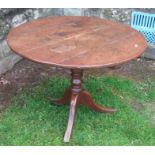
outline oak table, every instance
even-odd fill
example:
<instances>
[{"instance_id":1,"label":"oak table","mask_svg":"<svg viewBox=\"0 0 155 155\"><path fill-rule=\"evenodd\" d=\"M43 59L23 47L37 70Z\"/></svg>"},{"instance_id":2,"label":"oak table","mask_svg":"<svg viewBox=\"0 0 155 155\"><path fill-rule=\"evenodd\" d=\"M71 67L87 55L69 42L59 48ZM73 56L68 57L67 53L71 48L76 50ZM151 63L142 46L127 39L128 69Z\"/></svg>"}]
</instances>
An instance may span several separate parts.
<instances>
[{"instance_id":1,"label":"oak table","mask_svg":"<svg viewBox=\"0 0 155 155\"><path fill-rule=\"evenodd\" d=\"M33 61L70 69L71 71L71 86L65 92L63 97L59 99L53 101L55 104L60 105L67 103L70 103L70 108L68 122L67 127L64 138L64 142L68 142L70 138L74 121L77 106L82 103L95 110L99 112L104 112L111 113L117 111L114 109L108 108L97 105L93 100L88 92L82 89L82 76L83 70L87 69L105 67L112 67L116 65L124 63L140 56L144 51L147 46L146 42L144 38L140 33L126 25L125 25L107 20L100 19L95 17L90 17L63 16L59 17L50 17L42 19L35 20L12 29L8 35L7 40L10 47L13 51L22 56Z\"/></svg>"}]
</instances>

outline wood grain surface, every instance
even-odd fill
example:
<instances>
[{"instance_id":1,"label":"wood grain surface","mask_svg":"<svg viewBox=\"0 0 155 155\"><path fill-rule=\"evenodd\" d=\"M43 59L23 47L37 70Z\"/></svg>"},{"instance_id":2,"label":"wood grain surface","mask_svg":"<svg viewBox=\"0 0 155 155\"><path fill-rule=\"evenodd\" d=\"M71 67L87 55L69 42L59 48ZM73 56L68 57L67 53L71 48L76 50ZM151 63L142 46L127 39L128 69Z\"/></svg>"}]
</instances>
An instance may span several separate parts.
<instances>
[{"instance_id":1,"label":"wood grain surface","mask_svg":"<svg viewBox=\"0 0 155 155\"><path fill-rule=\"evenodd\" d=\"M18 54L24 57L37 62L49 64L62 67L71 68L78 68L82 69L87 68L96 68L101 67L112 66L129 61L141 55L144 51L147 46L147 44L144 38L140 33L128 26L118 23L107 20L101 19L94 17L61 16L59 17L50 17L42 19L35 20L29 23L23 24L18 27L12 29L8 35L7 38L8 43L12 50Z\"/></svg>"}]
</instances>

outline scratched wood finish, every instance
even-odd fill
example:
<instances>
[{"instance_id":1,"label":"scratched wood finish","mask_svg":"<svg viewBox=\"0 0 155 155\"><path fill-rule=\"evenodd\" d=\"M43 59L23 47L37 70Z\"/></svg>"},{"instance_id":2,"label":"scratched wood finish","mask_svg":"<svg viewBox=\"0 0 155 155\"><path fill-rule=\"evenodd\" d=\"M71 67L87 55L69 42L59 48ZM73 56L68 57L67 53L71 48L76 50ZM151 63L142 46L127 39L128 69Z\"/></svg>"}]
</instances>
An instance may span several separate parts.
<instances>
[{"instance_id":1,"label":"scratched wood finish","mask_svg":"<svg viewBox=\"0 0 155 155\"><path fill-rule=\"evenodd\" d=\"M125 25L106 20L93 17L80 17L62 16L60 17L50 17L33 21L22 25L16 28L12 29L7 38L8 43L12 50L18 54L31 60L39 62L67 68L89 68L100 67L113 66L117 64L123 63L133 59L141 55L144 51L147 45L145 40L143 36L135 30Z\"/></svg>"}]
</instances>

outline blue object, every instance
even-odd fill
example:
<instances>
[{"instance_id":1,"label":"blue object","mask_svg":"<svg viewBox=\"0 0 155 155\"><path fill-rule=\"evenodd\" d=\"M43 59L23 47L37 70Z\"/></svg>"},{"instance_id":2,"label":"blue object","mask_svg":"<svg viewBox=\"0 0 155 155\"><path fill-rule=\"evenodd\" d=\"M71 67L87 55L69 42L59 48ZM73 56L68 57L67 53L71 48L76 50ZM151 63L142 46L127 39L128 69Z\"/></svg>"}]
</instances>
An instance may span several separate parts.
<instances>
[{"instance_id":1,"label":"blue object","mask_svg":"<svg viewBox=\"0 0 155 155\"><path fill-rule=\"evenodd\" d=\"M155 44L155 14L146 13L142 12L133 11L132 13L131 22L131 27L137 30L142 33L149 44Z\"/></svg>"}]
</instances>

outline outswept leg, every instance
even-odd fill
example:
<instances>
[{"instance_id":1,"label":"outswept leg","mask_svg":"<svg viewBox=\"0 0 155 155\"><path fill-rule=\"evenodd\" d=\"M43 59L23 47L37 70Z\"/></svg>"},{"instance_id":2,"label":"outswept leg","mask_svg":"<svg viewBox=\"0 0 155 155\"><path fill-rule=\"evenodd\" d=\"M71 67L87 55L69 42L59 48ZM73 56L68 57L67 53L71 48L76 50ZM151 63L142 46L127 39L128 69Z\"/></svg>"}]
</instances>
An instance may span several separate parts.
<instances>
[{"instance_id":1,"label":"outswept leg","mask_svg":"<svg viewBox=\"0 0 155 155\"><path fill-rule=\"evenodd\" d=\"M49 98L55 105L62 105L70 102L70 108L69 113L68 122L66 130L64 137L64 142L69 142L72 132L72 130L76 113L77 106L81 103L84 104L90 108L99 112L111 113L117 111L114 109L103 107L101 106L96 104L93 100L90 95L87 91L83 91L82 86L82 70L76 69L72 69L71 72L71 87L65 91L64 95L63 97L59 99L55 99Z\"/></svg>"},{"instance_id":2,"label":"outswept leg","mask_svg":"<svg viewBox=\"0 0 155 155\"><path fill-rule=\"evenodd\" d=\"M64 93L63 97L59 99L54 99L50 97L48 97L50 101L56 105L62 105L66 103L70 102L71 96L71 89L69 88L70 89L66 89L66 91Z\"/></svg>"},{"instance_id":3,"label":"outswept leg","mask_svg":"<svg viewBox=\"0 0 155 155\"><path fill-rule=\"evenodd\" d=\"M117 111L116 109L107 108L96 104L93 100L89 93L87 91L83 91L80 95L80 102L81 102L90 108L96 111L100 112L111 113Z\"/></svg>"},{"instance_id":4,"label":"outswept leg","mask_svg":"<svg viewBox=\"0 0 155 155\"><path fill-rule=\"evenodd\" d=\"M64 142L69 142L71 135L74 122L76 112L76 108L78 103L78 99L79 95L77 94L72 94L71 98L70 107L69 115L67 127L64 137Z\"/></svg>"}]
</instances>

